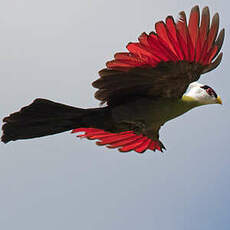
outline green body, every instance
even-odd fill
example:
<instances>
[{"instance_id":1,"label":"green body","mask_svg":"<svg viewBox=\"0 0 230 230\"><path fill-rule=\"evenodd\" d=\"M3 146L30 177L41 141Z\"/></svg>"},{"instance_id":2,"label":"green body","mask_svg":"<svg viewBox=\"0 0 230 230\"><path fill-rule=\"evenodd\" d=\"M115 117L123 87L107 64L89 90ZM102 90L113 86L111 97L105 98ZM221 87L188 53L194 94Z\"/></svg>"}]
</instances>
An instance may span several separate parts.
<instances>
[{"instance_id":1,"label":"green body","mask_svg":"<svg viewBox=\"0 0 230 230\"><path fill-rule=\"evenodd\" d=\"M140 98L136 100L129 103L125 103L118 106L112 107L112 121L113 127L111 127L111 131L116 132L126 131L130 130L134 130L138 133L143 134L151 138L156 139L159 137L158 132L161 126L166 122L174 118L179 116L193 108L202 105L190 97L184 95L181 99L159 98L149 99L151 98Z\"/></svg>"}]
</instances>

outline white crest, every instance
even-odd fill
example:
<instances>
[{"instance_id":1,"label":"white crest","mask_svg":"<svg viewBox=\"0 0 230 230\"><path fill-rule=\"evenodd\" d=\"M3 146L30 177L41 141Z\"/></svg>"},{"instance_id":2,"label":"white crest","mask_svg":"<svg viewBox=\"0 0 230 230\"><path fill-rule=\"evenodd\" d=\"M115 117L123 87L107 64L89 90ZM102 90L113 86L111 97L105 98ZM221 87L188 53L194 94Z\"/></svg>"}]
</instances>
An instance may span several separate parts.
<instances>
[{"instance_id":1,"label":"white crest","mask_svg":"<svg viewBox=\"0 0 230 230\"><path fill-rule=\"evenodd\" d=\"M188 88L188 93L187 91L186 96L188 96L201 103L202 104L214 104L218 103L217 100L218 99L214 96L209 95L206 90L202 88L204 85L198 82L194 82L190 84Z\"/></svg>"},{"instance_id":2,"label":"white crest","mask_svg":"<svg viewBox=\"0 0 230 230\"><path fill-rule=\"evenodd\" d=\"M197 87L201 87L204 86L204 85L198 82L192 82L189 86L189 88Z\"/></svg>"}]
</instances>

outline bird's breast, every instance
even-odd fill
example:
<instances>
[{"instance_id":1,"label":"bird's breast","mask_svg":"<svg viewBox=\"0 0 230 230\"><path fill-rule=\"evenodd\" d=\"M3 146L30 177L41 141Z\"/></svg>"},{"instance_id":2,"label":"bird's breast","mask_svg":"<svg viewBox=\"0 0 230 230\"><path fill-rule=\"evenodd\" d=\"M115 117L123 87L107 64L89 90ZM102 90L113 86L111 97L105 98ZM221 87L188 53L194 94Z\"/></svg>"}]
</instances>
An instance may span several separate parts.
<instances>
[{"instance_id":1,"label":"bird's breast","mask_svg":"<svg viewBox=\"0 0 230 230\"><path fill-rule=\"evenodd\" d=\"M181 115L194 107L190 103L185 103L180 99L159 98L155 99L147 98L139 98L139 99L129 102L120 105L112 108L112 118L115 123L119 123L122 121L139 122L143 122L146 124L163 124L169 120L170 120Z\"/></svg>"}]
</instances>

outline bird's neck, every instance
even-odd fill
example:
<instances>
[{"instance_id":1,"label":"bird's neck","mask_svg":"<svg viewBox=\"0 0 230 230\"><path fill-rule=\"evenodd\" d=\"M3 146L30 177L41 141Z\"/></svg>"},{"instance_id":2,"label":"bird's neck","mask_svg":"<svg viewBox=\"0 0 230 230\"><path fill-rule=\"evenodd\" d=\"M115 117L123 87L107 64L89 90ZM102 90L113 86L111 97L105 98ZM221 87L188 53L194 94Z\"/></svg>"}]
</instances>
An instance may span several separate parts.
<instances>
[{"instance_id":1,"label":"bird's neck","mask_svg":"<svg viewBox=\"0 0 230 230\"><path fill-rule=\"evenodd\" d=\"M203 104L194 98L190 96L184 95L183 95L181 100L184 105L187 106L191 109L195 107L203 105Z\"/></svg>"},{"instance_id":2,"label":"bird's neck","mask_svg":"<svg viewBox=\"0 0 230 230\"><path fill-rule=\"evenodd\" d=\"M190 96L184 95L182 96L184 97L174 102L168 104L172 106L168 106L167 104L167 107L169 110L166 117L165 116L165 121L167 121L179 116L183 114L196 107L202 105L196 99Z\"/></svg>"}]
</instances>

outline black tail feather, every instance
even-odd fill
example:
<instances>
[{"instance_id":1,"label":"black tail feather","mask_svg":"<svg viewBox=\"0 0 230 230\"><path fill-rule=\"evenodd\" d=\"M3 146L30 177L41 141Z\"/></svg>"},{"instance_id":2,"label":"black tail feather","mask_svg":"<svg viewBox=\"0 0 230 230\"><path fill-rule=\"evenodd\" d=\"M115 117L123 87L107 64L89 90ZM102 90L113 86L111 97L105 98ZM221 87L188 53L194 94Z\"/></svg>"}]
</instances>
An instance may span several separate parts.
<instances>
[{"instance_id":1,"label":"black tail feather","mask_svg":"<svg viewBox=\"0 0 230 230\"><path fill-rule=\"evenodd\" d=\"M50 101L45 99L35 99L33 103L23 108L19 111L8 116L3 119L4 124L2 128L3 134L1 138L2 142L6 143L10 141L14 141L20 139L25 139L50 135L66 131L83 126L82 125L82 118L87 114L88 110L73 107Z\"/></svg>"}]
</instances>

